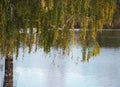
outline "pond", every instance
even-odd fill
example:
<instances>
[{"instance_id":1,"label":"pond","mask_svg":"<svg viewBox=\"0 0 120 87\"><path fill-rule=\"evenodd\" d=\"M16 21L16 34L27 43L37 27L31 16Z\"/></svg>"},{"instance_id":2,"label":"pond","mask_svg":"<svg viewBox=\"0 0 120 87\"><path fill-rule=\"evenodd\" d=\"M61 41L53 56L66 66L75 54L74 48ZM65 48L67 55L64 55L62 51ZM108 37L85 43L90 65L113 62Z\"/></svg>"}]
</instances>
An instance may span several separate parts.
<instances>
[{"instance_id":1,"label":"pond","mask_svg":"<svg viewBox=\"0 0 120 87\"><path fill-rule=\"evenodd\" d=\"M61 49L57 50L53 48L51 48L51 52L48 54L44 53L43 49L39 49L36 53L32 52L31 54L29 54L26 49L25 54L23 58L22 50L21 49L20 55L17 60L15 58L13 63L14 65L13 71L14 71L13 77L14 77L13 81L14 87L119 87L120 85L119 80L120 82L120 62L119 64L120 58L120 32L119 30L117 31L103 31L103 34L98 36L97 39L97 40L100 45L100 52L96 57L92 57L89 61L81 62L82 58L82 48L76 40L75 38L75 42L69 47L71 48L69 54L62 54L62 53ZM76 38L77 37L76 35L78 34L75 34Z\"/></svg>"}]
</instances>

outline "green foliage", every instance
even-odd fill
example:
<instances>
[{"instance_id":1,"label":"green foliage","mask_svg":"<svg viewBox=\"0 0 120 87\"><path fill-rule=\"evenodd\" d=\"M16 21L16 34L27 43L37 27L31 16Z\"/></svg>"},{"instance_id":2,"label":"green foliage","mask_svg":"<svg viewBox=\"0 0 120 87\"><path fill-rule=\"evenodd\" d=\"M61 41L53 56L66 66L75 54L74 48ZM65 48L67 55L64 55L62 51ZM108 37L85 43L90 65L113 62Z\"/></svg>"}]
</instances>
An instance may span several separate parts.
<instances>
[{"instance_id":1,"label":"green foliage","mask_svg":"<svg viewBox=\"0 0 120 87\"><path fill-rule=\"evenodd\" d=\"M32 46L35 44L36 46L36 50L42 47L47 54L49 52L51 47L62 48L64 53L68 47L69 39L69 35L71 38L73 44L74 40L74 27L76 23L80 24L81 30L79 37L80 35L80 40L84 42L82 42L83 50L83 59L85 59L86 44L87 40L86 38L89 38L95 40L98 29L102 29L104 23L108 22L111 23L116 5L116 0L18 0L1 0L0 3L0 52L2 56L11 55L15 52L17 57L19 53L19 48L22 46L23 50L27 47L29 48L29 52L33 51L32 50ZM97 43L94 43L93 49L92 50L88 52L88 60L92 54L94 56L99 53L98 49L99 47ZM69 28L73 28L71 32L69 32ZM91 32L87 33L87 29L91 30L89 31ZM34 33L34 28L36 28L36 30ZM19 32L24 31L21 33Z\"/></svg>"}]
</instances>

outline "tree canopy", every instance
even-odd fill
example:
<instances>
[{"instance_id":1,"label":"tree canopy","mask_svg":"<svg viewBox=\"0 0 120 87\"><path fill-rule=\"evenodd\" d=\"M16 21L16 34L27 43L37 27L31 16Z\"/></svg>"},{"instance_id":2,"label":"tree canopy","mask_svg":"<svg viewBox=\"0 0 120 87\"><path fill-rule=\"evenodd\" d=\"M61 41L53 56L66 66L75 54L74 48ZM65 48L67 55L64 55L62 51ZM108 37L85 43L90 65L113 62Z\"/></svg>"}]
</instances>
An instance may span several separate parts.
<instances>
[{"instance_id":1,"label":"tree canopy","mask_svg":"<svg viewBox=\"0 0 120 87\"><path fill-rule=\"evenodd\" d=\"M0 52L2 56L11 55L15 52L17 57L18 55L20 46L21 48L22 46L23 50L23 52L26 47L28 47L30 53L34 44L36 47L35 51L39 48L44 48L44 50L47 54L49 52L51 47L60 48L62 48L64 52L68 46L69 41L69 37L71 37L71 41L73 41L74 37L74 32L75 24L79 24L80 26L79 40L82 41L83 53L84 54L86 47L91 45L91 43L93 48L88 54L88 56L93 55L95 55L99 53L99 45L96 41L96 36L98 31L102 31L103 26L106 22L110 24L112 24L112 22L115 10L116 10L116 6L117 0L1 0L0 3ZM89 32L86 31L88 30Z\"/></svg>"}]
</instances>

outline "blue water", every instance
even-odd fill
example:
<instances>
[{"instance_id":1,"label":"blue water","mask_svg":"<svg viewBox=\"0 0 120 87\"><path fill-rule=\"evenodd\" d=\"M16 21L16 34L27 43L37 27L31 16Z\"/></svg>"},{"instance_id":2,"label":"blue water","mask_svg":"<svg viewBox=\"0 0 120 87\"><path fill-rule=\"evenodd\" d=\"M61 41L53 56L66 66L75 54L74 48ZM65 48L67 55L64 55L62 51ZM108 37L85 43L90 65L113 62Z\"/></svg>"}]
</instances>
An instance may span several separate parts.
<instances>
[{"instance_id":1,"label":"blue water","mask_svg":"<svg viewBox=\"0 0 120 87\"><path fill-rule=\"evenodd\" d=\"M81 62L82 58L82 48L80 44L76 41L71 45L69 47L69 51L64 54L64 56L61 49L56 50L55 48L51 48L51 52L47 54L44 53L43 48L40 49L36 52L32 51L32 53L30 54L28 53L28 49L26 48L23 55L22 47L21 49L20 47L20 53L18 58L16 59L14 55L13 68L13 81L14 87L120 87L120 32L117 32L117 33L105 31L105 33L103 32L104 35L98 37L98 42L100 45L100 53L96 56L91 58L89 61ZM4 69L5 63L4 65L5 60L4 59L0 59L0 87L2 87L4 74ZM74 37L77 38L77 36Z\"/></svg>"},{"instance_id":2,"label":"blue water","mask_svg":"<svg viewBox=\"0 0 120 87\"><path fill-rule=\"evenodd\" d=\"M120 87L120 47L116 48L106 48L104 47L100 48L100 54L93 58L91 58L89 62L81 62L81 57L80 59L81 54L78 50L81 47L79 46L73 46L74 55L72 58L71 56L73 53L70 53L68 57L68 55L64 55L64 57L59 50L58 54L53 48L52 53L57 54L55 55L50 55L52 54L47 55L46 56L41 48L37 53L30 54L24 53L26 54L23 59L22 56L17 59L19 60L14 60L14 81L14 86L17 87Z\"/></svg>"}]
</instances>

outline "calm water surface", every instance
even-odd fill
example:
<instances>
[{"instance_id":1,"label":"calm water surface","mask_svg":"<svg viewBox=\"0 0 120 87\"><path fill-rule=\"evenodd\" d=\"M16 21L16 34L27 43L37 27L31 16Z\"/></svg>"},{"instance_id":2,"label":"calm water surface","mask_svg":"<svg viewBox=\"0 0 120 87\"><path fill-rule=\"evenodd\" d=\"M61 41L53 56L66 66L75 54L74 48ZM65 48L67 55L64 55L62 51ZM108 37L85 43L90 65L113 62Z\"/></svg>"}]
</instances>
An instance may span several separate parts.
<instances>
[{"instance_id":1,"label":"calm water surface","mask_svg":"<svg viewBox=\"0 0 120 87\"><path fill-rule=\"evenodd\" d=\"M22 51L21 53L18 59L19 60L14 59L14 86L17 87L119 87L120 85L120 36L120 32L116 34L114 34L110 32L107 33L109 34L98 37L98 40L101 46L100 49L100 54L95 57L91 58L89 62L81 62L81 46L77 44L72 45L71 48L72 48L69 54L70 55L62 55L61 50L55 51L57 50L53 49L50 51L52 52L47 55L43 52L43 49L38 50L36 53L28 54L26 51L24 58L22 56ZM114 38L110 37L114 35ZM111 39L114 42L110 42Z\"/></svg>"}]
</instances>

